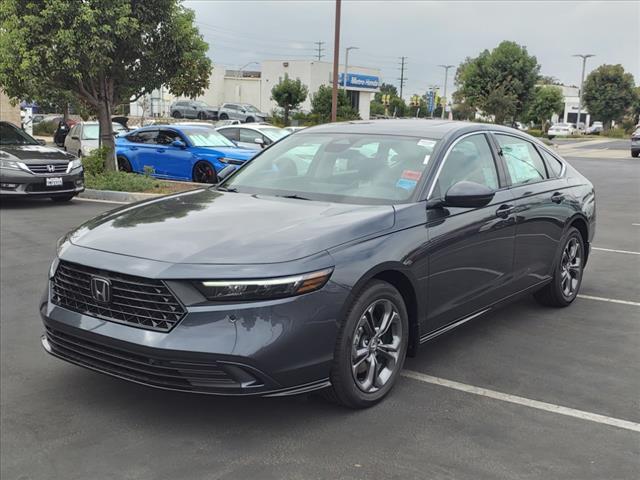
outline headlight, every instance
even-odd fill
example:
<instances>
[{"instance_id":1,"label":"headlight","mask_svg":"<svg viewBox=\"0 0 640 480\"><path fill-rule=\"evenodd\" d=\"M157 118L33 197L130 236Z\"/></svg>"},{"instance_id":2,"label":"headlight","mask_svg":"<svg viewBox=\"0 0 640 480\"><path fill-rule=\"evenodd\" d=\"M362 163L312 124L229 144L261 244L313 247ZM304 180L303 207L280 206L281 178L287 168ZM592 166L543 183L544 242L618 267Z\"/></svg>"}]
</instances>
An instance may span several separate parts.
<instances>
[{"instance_id":1,"label":"headlight","mask_svg":"<svg viewBox=\"0 0 640 480\"><path fill-rule=\"evenodd\" d=\"M264 279L238 280L219 280L199 281L194 284L206 298L213 301L233 301L264 300L294 296L318 290L326 284L333 272L333 268L293 276Z\"/></svg>"},{"instance_id":2,"label":"headlight","mask_svg":"<svg viewBox=\"0 0 640 480\"><path fill-rule=\"evenodd\" d=\"M75 159L71 161L70 161L67 168L67 173L68 173L75 169L82 167L82 163L80 159Z\"/></svg>"},{"instance_id":3,"label":"headlight","mask_svg":"<svg viewBox=\"0 0 640 480\"><path fill-rule=\"evenodd\" d=\"M28 171L28 168L22 162L18 162L9 160L0 159L0 168L15 170L23 170Z\"/></svg>"}]
</instances>

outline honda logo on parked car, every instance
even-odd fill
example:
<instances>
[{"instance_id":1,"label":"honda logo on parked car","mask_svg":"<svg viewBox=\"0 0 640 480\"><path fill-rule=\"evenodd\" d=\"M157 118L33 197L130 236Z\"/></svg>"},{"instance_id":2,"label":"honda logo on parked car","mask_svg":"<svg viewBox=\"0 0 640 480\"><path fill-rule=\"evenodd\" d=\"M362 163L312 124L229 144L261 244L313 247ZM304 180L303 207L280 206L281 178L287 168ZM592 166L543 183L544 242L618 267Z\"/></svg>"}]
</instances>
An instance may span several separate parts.
<instances>
[{"instance_id":1,"label":"honda logo on parked car","mask_svg":"<svg viewBox=\"0 0 640 480\"><path fill-rule=\"evenodd\" d=\"M47 165L47 170L50 174L51 173L55 172L55 166L50 164L51 165Z\"/></svg>"},{"instance_id":2,"label":"honda logo on parked car","mask_svg":"<svg viewBox=\"0 0 640 480\"><path fill-rule=\"evenodd\" d=\"M97 301L101 303L109 303L111 299L111 284L109 280L99 277L91 277L91 291L93 298Z\"/></svg>"}]
</instances>

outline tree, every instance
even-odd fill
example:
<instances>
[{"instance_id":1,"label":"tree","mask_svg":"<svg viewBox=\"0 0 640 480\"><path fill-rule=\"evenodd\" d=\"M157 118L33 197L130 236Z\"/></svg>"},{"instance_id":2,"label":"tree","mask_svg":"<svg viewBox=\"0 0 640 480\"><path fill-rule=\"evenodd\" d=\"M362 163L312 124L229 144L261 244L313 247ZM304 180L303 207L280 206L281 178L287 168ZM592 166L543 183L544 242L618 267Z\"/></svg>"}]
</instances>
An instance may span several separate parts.
<instances>
[{"instance_id":1,"label":"tree","mask_svg":"<svg viewBox=\"0 0 640 480\"><path fill-rule=\"evenodd\" d=\"M312 113L318 116L320 122L328 122L331 116L332 88L330 85L321 85L318 90L311 98ZM359 119L359 114L352 106L344 89L338 89L338 103L337 116L339 120L348 120Z\"/></svg>"},{"instance_id":2,"label":"tree","mask_svg":"<svg viewBox=\"0 0 640 480\"><path fill-rule=\"evenodd\" d=\"M284 114L284 120L285 126L289 126L289 111L298 107L306 99L308 92L308 88L299 80L301 79L291 80L286 73L284 79L274 86L271 91L271 99L275 101L279 107L283 108Z\"/></svg>"},{"instance_id":3,"label":"tree","mask_svg":"<svg viewBox=\"0 0 640 480\"><path fill-rule=\"evenodd\" d=\"M591 116L596 118L604 123L605 129L609 128L612 120L619 120L632 105L635 99L634 86L634 80L632 74L625 72L622 65L608 65L604 64L592 71L585 80L583 90L583 101Z\"/></svg>"},{"instance_id":4,"label":"tree","mask_svg":"<svg viewBox=\"0 0 640 480\"><path fill-rule=\"evenodd\" d=\"M555 86L546 85L536 87L536 88L527 109L527 119L540 124L543 131L546 131L546 124L553 114L562 112L564 101L562 90Z\"/></svg>"},{"instance_id":5,"label":"tree","mask_svg":"<svg viewBox=\"0 0 640 480\"><path fill-rule=\"evenodd\" d=\"M0 83L11 97L20 98L37 96L48 90L68 93L89 105L99 118L101 143L108 150L106 169L114 170L116 166L111 118L112 108L125 101L134 101L144 94L164 85L175 95L196 97L208 86L212 65L207 55L208 46L193 24L194 14L175 0L1 0L0 6Z\"/></svg>"},{"instance_id":6,"label":"tree","mask_svg":"<svg viewBox=\"0 0 640 480\"><path fill-rule=\"evenodd\" d=\"M467 58L458 68L455 78L456 85L465 103L472 107L476 107L486 114L493 115L496 123L502 123L508 118L516 118L522 114L532 93L537 80L540 67L535 56L530 56L525 48L511 41L503 41L493 51L485 50L477 58Z\"/></svg>"},{"instance_id":7,"label":"tree","mask_svg":"<svg viewBox=\"0 0 640 480\"><path fill-rule=\"evenodd\" d=\"M388 94L392 97L398 97L398 91L396 87L392 84L382 83L379 88L379 92L376 92L374 96L374 101L381 103L382 101L382 95Z\"/></svg>"}]
</instances>

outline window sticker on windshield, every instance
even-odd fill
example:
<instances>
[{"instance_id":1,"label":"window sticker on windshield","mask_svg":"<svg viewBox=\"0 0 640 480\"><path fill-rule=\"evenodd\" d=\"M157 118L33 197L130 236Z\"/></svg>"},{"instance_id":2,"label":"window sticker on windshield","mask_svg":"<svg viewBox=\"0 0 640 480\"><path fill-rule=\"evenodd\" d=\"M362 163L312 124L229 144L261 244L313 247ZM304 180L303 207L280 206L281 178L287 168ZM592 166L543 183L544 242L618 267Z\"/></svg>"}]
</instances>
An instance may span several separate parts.
<instances>
[{"instance_id":1,"label":"window sticker on windshield","mask_svg":"<svg viewBox=\"0 0 640 480\"><path fill-rule=\"evenodd\" d=\"M408 170L404 170L401 175L401 178L415 181L419 180L421 176L421 172L420 171Z\"/></svg>"},{"instance_id":2,"label":"window sticker on windshield","mask_svg":"<svg viewBox=\"0 0 640 480\"><path fill-rule=\"evenodd\" d=\"M430 159L430 154L426 154L424 159L423 162L424 165L427 165Z\"/></svg>"},{"instance_id":3,"label":"window sticker on windshield","mask_svg":"<svg viewBox=\"0 0 640 480\"><path fill-rule=\"evenodd\" d=\"M417 144L419 146L430 148L433 148L436 142L435 140L425 139L420 139Z\"/></svg>"},{"instance_id":4,"label":"window sticker on windshield","mask_svg":"<svg viewBox=\"0 0 640 480\"><path fill-rule=\"evenodd\" d=\"M412 191L415 187L417 183L415 180L411 180L403 178L402 178L397 181L396 186L397 187L402 188L409 191Z\"/></svg>"}]
</instances>

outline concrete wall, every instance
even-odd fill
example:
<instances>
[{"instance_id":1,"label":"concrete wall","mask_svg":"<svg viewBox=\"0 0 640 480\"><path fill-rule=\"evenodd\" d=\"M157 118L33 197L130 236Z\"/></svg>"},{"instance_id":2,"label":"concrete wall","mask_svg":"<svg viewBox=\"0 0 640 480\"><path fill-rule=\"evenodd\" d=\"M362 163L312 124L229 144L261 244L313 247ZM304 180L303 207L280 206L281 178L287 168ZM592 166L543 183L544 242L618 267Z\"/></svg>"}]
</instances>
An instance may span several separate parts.
<instances>
[{"instance_id":1,"label":"concrete wall","mask_svg":"<svg viewBox=\"0 0 640 480\"><path fill-rule=\"evenodd\" d=\"M10 122L20 127L21 123L20 108L18 104L12 105L9 98L0 87L0 120Z\"/></svg>"}]
</instances>

